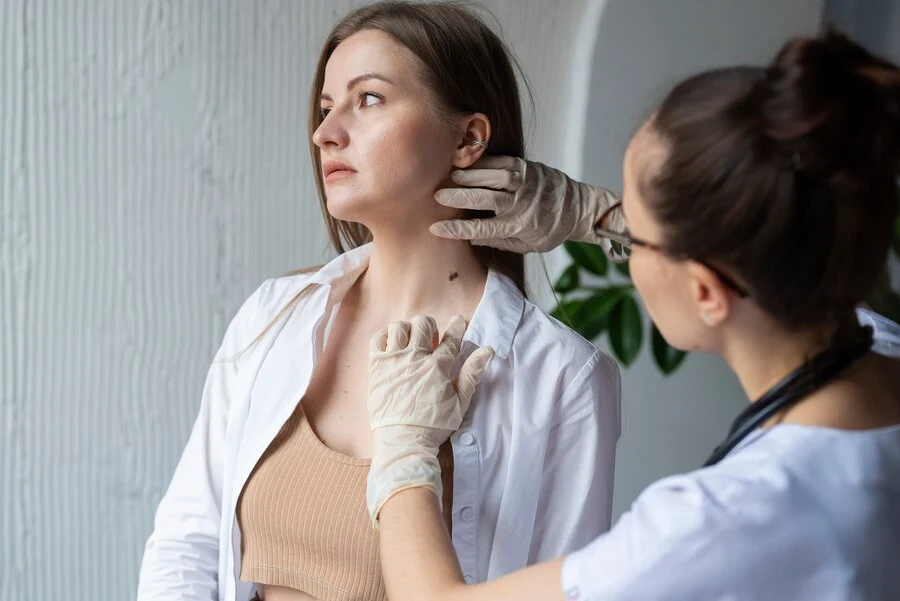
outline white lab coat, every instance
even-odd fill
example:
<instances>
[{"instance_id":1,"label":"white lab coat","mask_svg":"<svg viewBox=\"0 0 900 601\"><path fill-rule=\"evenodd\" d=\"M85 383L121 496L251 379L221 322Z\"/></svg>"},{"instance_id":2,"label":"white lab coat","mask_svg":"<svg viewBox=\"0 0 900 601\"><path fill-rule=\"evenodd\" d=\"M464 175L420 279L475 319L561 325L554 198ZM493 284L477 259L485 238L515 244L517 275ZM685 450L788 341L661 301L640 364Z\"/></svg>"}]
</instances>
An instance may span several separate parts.
<instances>
[{"instance_id":1,"label":"white lab coat","mask_svg":"<svg viewBox=\"0 0 900 601\"><path fill-rule=\"evenodd\" d=\"M492 271L465 338L463 355L484 344L497 350L461 430L451 438L454 456L453 543L467 582L483 581L579 548L610 527L615 446L620 432L620 383L617 365L595 347L527 302L508 278ZM327 335L328 326L343 295L367 265L371 247L365 246L342 255L317 272L266 281L243 305L229 327L209 373L196 422L171 483L158 508L154 529L146 545L137 597L141 601L176 600L248 601L254 586L240 581L240 532L235 517L236 501L252 469L304 394ZM254 345L249 345L299 292L301 301Z\"/></svg>"},{"instance_id":2,"label":"white lab coat","mask_svg":"<svg viewBox=\"0 0 900 601\"><path fill-rule=\"evenodd\" d=\"M569 601L887 601L900 600L900 426L868 431L846 431L828 428L784 424L756 431L718 464L683 475L666 478L648 487L610 532L565 559L562 576L564 593ZM900 326L868 311L859 311L859 321L876 328L875 352L900 358Z\"/></svg>"}]
</instances>

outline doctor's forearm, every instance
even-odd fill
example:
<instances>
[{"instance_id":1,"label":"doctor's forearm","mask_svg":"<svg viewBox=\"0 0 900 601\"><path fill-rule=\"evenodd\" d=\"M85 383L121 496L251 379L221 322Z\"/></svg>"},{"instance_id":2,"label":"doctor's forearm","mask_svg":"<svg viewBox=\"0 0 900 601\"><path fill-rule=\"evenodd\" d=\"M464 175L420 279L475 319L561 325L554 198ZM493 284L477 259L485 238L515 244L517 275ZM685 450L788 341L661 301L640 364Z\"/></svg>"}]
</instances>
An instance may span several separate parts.
<instances>
[{"instance_id":1,"label":"doctor's forearm","mask_svg":"<svg viewBox=\"0 0 900 601\"><path fill-rule=\"evenodd\" d=\"M397 493L379 512L381 560L388 597L392 601L417 601L425 599L432 601L455 601L464 599L465 584L434 493L424 488L414 488Z\"/></svg>"},{"instance_id":2,"label":"doctor's forearm","mask_svg":"<svg viewBox=\"0 0 900 601\"><path fill-rule=\"evenodd\" d=\"M388 597L393 601L563 601L561 583L562 558L527 568L492 581L475 585L465 585L449 535L446 530L435 495L430 490L415 488L397 493L382 509L380 515L380 538L381 560Z\"/></svg>"}]
</instances>

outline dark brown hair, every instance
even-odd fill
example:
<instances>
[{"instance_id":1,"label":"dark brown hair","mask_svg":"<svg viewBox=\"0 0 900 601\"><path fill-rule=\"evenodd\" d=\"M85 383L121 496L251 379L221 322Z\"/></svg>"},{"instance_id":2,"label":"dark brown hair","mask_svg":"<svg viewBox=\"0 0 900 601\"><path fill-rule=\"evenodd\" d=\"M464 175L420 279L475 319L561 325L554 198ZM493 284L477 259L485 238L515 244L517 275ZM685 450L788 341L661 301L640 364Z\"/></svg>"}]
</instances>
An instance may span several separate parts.
<instances>
[{"instance_id":1,"label":"dark brown hair","mask_svg":"<svg viewBox=\"0 0 900 601\"><path fill-rule=\"evenodd\" d=\"M419 3L388 1L360 7L341 19L328 35L319 58L311 91L309 110L310 150L320 203L333 246L340 253L370 241L372 235L363 225L335 219L328 213L319 149L311 139L322 120L319 104L327 62L339 44L355 33L366 30L377 30L389 35L411 51L421 62L421 76L433 94L438 113L449 115L482 112L491 121L491 136L484 155L510 155L524 157L525 147L522 114L513 57L500 38L470 11L453 2ZM522 292L526 291L523 255L482 246L473 246L473 251L484 268L492 268L510 277ZM466 217L484 217L492 213L469 211Z\"/></svg>"},{"instance_id":2,"label":"dark brown hair","mask_svg":"<svg viewBox=\"0 0 900 601\"><path fill-rule=\"evenodd\" d=\"M896 65L876 57L833 29L818 37L789 40L768 68L738 67L708 71L681 82L665 98L649 125L666 146L666 158L657 174L640 183L651 210L662 223L666 251L675 258L706 260L736 277L763 309L786 325L799 328L843 321L872 291L884 270L898 205L897 177L900 154L900 73Z\"/></svg>"}]
</instances>

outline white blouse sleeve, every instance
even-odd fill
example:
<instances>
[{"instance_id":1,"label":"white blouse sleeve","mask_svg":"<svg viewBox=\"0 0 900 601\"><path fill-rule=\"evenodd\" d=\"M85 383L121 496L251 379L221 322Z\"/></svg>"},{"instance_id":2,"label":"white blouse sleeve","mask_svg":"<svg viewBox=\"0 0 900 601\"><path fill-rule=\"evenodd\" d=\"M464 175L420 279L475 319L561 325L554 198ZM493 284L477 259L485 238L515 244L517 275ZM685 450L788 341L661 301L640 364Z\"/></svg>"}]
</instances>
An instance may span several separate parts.
<instances>
[{"instance_id":1,"label":"white blouse sleeve","mask_svg":"<svg viewBox=\"0 0 900 601\"><path fill-rule=\"evenodd\" d=\"M619 367L604 353L597 351L580 371L558 401L560 419L550 432L542 473L536 520L529 557L529 564L556 558L581 547L610 529L616 445L621 431L620 416L621 389Z\"/></svg>"},{"instance_id":2,"label":"white blouse sleeve","mask_svg":"<svg viewBox=\"0 0 900 601\"><path fill-rule=\"evenodd\" d=\"M225 453L225 437L230 404L230 391L239 367L237 357L257 336L259 297L261 287L243 305L229 325L207 376L201 399L199 412L170 484L157 509L154 529L147 542L141 567L137 596L138 601L213 601L217 600L219 553L219 538Z\"/></svg>"}]
</instances>

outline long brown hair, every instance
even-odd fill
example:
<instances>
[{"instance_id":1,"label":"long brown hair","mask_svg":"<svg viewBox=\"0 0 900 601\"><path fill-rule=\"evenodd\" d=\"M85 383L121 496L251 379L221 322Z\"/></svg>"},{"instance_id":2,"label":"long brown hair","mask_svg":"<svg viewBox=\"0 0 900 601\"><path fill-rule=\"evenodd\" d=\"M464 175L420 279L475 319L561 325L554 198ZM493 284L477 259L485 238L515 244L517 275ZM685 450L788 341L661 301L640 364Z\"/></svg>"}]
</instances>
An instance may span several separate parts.
<instances>
[{"instance_id":1,"label":"long brown hair","mask_svg":"<svg viewBox=\"0 0 900 601\"><path fill-rule=\"evenodd\" d=\"M319 104L328 60L340 43L355 33L366 30L378 30L391 36L418 57L422 64L422 74L437 103L436 110L447 115L481 112L491 121L491 136L484 155L508 155L525 157L524 131L518 86L514 69L515 60L501 39L469 10L454 2L421 3L386 1L361 7L351 12L338 22L327 37L320 54L311 90L309 106L309 146L320 204L332 245L339 254L371 241L371 233L363 225L336 219L328 213L319 149L311 139L322 120ZM483 267L493 269L510 277L524 295L526 287L523 255L482 246L473 246L473 252ZM491 213L469 211L467 217L485 217Z\"/></svg>"},{"instance_id":2,"label":"long brown hair","mask_svg":"<svg viewBox=\"0 0 900 601\"><path fill-rule=\"evenodd\" d=\"M641 183L652 212L662 222L665 248L676 258L707 260L734 274L764 310L785 325L800 328L836 324L851 317L854 307L871 293L884 271L898 205L897 175L900 156L900 71L897 66L873 55L833 29L818 37L793 39L784 46L768 68L738 67L709 71L683 81L670 92L649 124L667 147L665 162L656 176Z\"/></svg>"}]
</instances>

